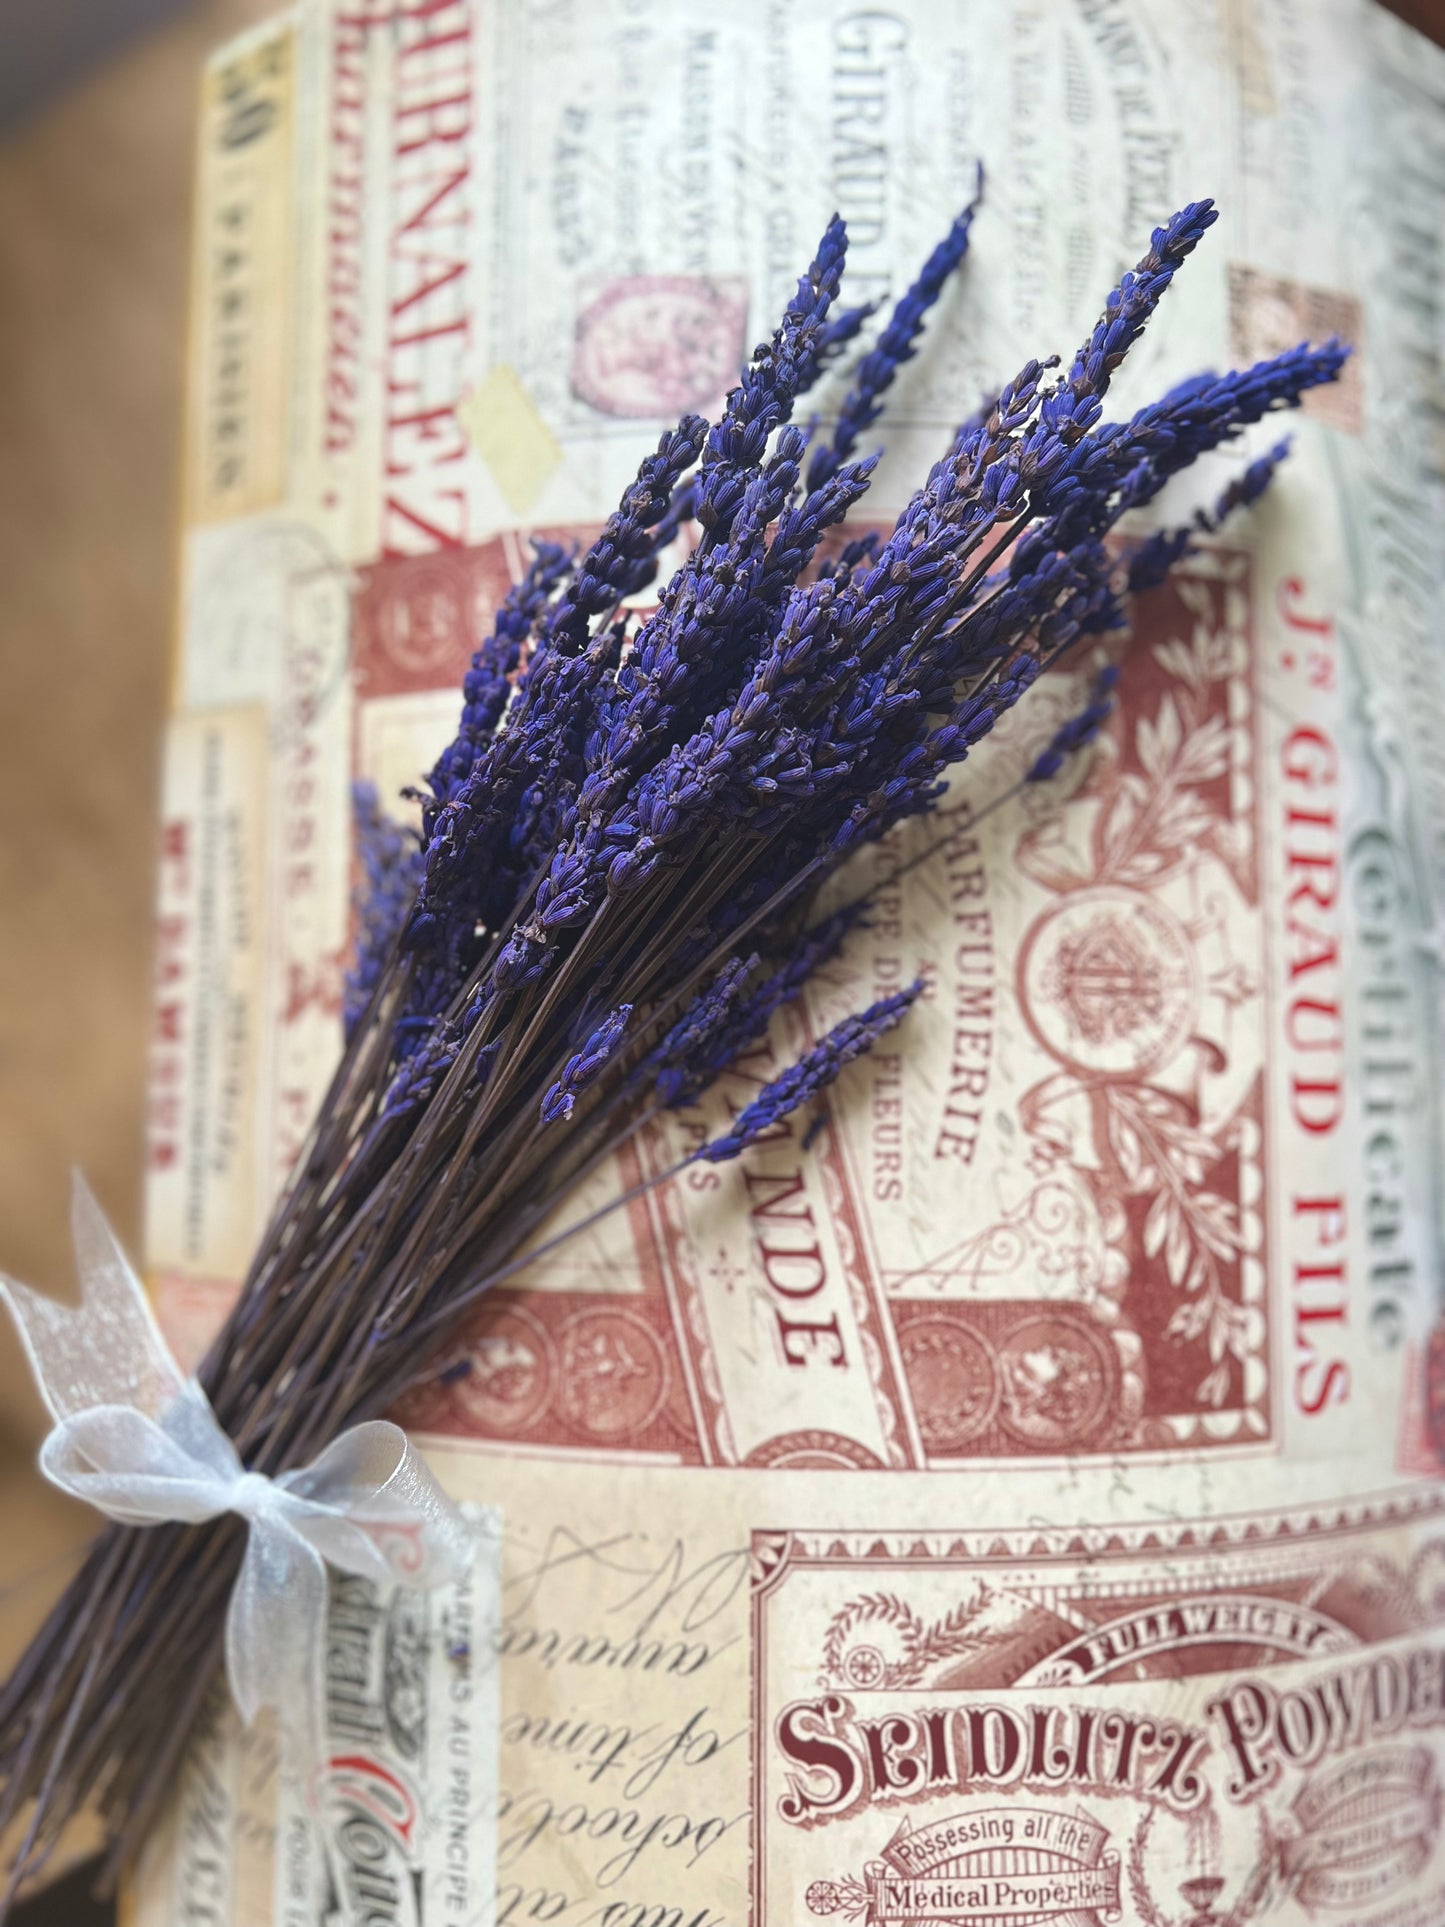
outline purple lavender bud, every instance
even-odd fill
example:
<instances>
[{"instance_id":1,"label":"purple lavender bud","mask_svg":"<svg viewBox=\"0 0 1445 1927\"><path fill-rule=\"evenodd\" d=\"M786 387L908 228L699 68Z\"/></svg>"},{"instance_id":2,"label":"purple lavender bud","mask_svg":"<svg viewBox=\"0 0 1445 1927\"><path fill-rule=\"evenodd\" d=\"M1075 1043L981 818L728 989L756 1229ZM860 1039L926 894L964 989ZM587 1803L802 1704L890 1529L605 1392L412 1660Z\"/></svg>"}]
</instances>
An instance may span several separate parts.
<instances>
[{"instance_id":1,"label":"purple lavender bud","mask_svg":"<svg viewBox=\"0 0 1445 1927\"><path fill-rule=\"evenodd\" d=\"M826 367L839 358L847 345L854 340L882 303L878 299L863 304L842 308L831 314L819 337L816 351L811 364L805 368L797 390L800 395L810 389Z\"/></svg>"},{"instance_id":2,"label":"purple lavender bud","mask_svg":"<svg viewBox=\"0 0 1445 1927\"><path fill-rule=\"evenodd\" d=\"M685 414L676 428L663 434L655 454L645 459L604 529L578 565L572 584L562 595L548 627L549 642L571 654L585 641L592 618L613 608L619 600L646 585L655 566L659 526L667 531L664 540L671 540L677 529L671 518L682 475L695 463L708 432L708 424L700 417Z\"/></svg>"},{"instance_id":3,"label":"purple lavender bud","mask_svg":"<svg viewBox=\"0 0 1445 1927\"><path fill-rule=\"evenodd\" d=\"M905 990L880 999L862 1012L846 1017L820 1043L762 1089L758 1096L738 1114L730 1131L702 1146L693 1157L716 1163L737 1157L751 1144L830 1085L848 1064L861 1056L900 1021L925 988L921 978Z\"/></svg>"},{"instance_id":4,"label":"purple lavender bud","mask_svg":"<svg viewBox=\"0 0 1445 1927\"><path fill-rule=\"evenodd\" d=\"M861 565L873 563L876 559L883 540L881 532L873 530L845 544L839 554L824 559L819 565L818 579L832 581L837 588L846 587L851 581L854 573Z\"/></svg>"},{"instance_id":5,"label":"purple lavender bud","mask_svg":"<svg viewBox=\"0 0 1445 1927\"><path fill-rule=\"evenodd\" d=\"M708 534L720 539L726 535L736 506L731 491L737 471L755 468L762 460L772 431L789 420L797 394L814 375L830 309L837 293L846 254L846 226L836 213L825 230L815 257L770 342L759 345L737 388L730 392L723 417L709 432L703 459L696 517Z\"/></svg>"},{"instance_id":6,"label":"purple lavender bud","mask_svg":"<svg viewBox=\"0 0 1445 1927\"><path fill-rule=\"evenodd\" d=\"M1266 491L1279 467L1288 456L1291 448L1291 437L1285 436L1262 456L1253 461L1226 487L1217 500L1210 518L1210 527L1218 527L1237 509L1253 505Z\"/></svg>"},{"instance_id":7,"label":"purple lavender bud","mask_svg":"<svg viewBox=\"0 0 1445 1927\"><path fill-rule=\"evenodd\" d=\"M1285 437L1236 477L1220 495L1211 511L1198 511L1193 524L1184 527L1155 531L1136 544L1128 556L1126 582L1129 595L1138 595L1161 583L1178 562L1194 550L1197 533L1214 533L1235 510L1252 505L1262 496L1291 449L1291 438Z\"/></svg>"},{"instance_id":8,"label":"purple lavender bud","mask_svg":"<svg viewBox=\"0 0 1445 1927\"><path fill-rule=\"evenodd\" d=\"M783 965L750 989L748 982L756 956L745 967L727 966L737 970L724 993L713 1000L684 1041L667 1053L666 1065L657 1078L657 1094L669 1108L682 1108L694 1102L732 1062L764 1035L775 1014L800 994L819 968L835 957L849 933L866 921L867 903L849 905L804 933ZM721 986L726 971L714 982Z\"/></svg>"},{"instance_id":9,"label":"purple lavender bud","mask_svg":"<svg viewBox=\"0 0 1445 1927\"><path fill-rule=\"evenodd\" d=\"M882 411L881 397L892 383L900 366L912 357L929 309L935 304L945 284L966 254L971 226L982 191L982 168L977 192L930 255L920 273L895 306L892 316L869 354L860 362L851 388L842 405L831 443L815 447L808 469L808 488L817 490L831 477Z\"/></svg>"},{"instance_id":10,"label":"purple lavender bud","mask_svg":"<svg viewBox=\"0 0 1445 1927\"><path fill-rule=\"evenodd\" d=\"M695 519L697 492L697 477L690 476L679 484L673 493L665 513L652 532L654 556L667 549L677 537L682 527ZM637 580L625 593L634 594L646 584Z\"/></svg>"},{"instance_id":11,"label":"purple lavender bud","mask_svg":"<svg viewBox=\"0 0 1445 1927\"><path fill-rule=\"evenodd\" d=\"M1155 531L1138 543L1128 556L1126 582L1130 596L1141 594L1161 583L1177 563L1194 548L1196 530L1192 525L1176 529Z\"/></svg>"},{"instance_id":12,"label":"purple lavender bud","mask_svg":"<svg viewBox=\"0 0 1445 1927\"><path fill-rule=\"evenodd\" d=\"M1153 232L1149 251L1109 295L1104 312L1087 341L1080 347L1065 379L1040 408L1040 433L1046 438L1055 436L1068 447L1099 419L1102 400L1113 374L1151 317L1177 269L1218 216L1212 202L1206 199L1186 206Z\"/></svg>"},{"instance_id":13,"label":"purple lavender bud","mask_svg":"<svg viewBox=\"0 0 1445 1927\"><path fill-rule=\"evenodd\" d=\"M1101 669L1092 681L1089 699L1080 711L1061 726L1023 779L1031 784L1048 780L1057 774L1069 757L1086 747L1095 739L1113 711L1115 690L1119 675L1118 667L1111 664Z\"/></svg>"},{"instance_id":14,"label":"purple lavender bud","mask_svg":"<svg viewBox=\"0 0 1445 1927\"><path fill-rule=\"evenodd\" d=\"M346 976L343 1015L344 1032L348 1039L364 1014L413 905L421 873L421 845L415 832L391 819L381 810L374 784L359 780L353 787L353 816L357 851L362 867L362 881L353 899L358 923L354 961Z\"/></svg>"},{"instance_id":15,"label":"purple lavender bud","mask_svg":"<svg viewBox=\"0 0 1445 1927\"><path fill-rule=\"evenodd\" d=\"M671 1108L689 1100L682 1094L693 1090L701 1065L710 1058L718 1037L726 1032L759 960L756 952L746 959L730 958L687 1008L658 1045L643 1068L643 1075L653 1077L658 1097Z\"/></svg>"},{"instance_id":16,"label":"purple lavender bud","mask_svg":"<svg viewBox=\"0 0 1445 1927\"><path fill-rule=\"evenodd\" d=\"M593 1081L612 1054L625 1032L632 1009L631 1004L622 1004L608 1014L588 1038L582 1049L569 1059L559 1079L550 1086L542 1101L540 1114L543 1123L550 1123L571 1118L579 1094Z\"/></svg>"},{"instance_id":17,"label":"purple lavender bud","mask_svg":"<svg viewBox=\"0 0 1445 1927\"><path fill-rule=\"evenodd\" d=\"M510 588L495 612L492 631L474 655L463 684L463 706L458 733L436 764L427 782L436 802L449 801L473 766L480 751L493 736L505 709L523 648L549 598L571 565L571 552L557 544L536 539L533 558L524 576Z\"/></svg>"}]
</instances>

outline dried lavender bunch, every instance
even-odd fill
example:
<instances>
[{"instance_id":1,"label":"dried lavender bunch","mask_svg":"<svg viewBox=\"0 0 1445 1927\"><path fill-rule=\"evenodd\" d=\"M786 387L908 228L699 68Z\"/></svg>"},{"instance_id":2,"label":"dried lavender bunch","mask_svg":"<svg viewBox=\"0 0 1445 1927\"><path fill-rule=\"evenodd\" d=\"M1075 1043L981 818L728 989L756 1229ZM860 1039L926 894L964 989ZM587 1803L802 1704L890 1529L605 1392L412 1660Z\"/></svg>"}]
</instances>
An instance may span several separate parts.
<instances>
[{"instance_id":1,"label":"dried lavender bunch","mask_svg":"<svg viewBox=\"0 0 1445 1927\"><path fill-rule=\"evenodd\" d=\"M418 848L361 802L367 890L342 1063L228 1320L199 1376L248 1466L272 1474L305 1461L342 1428L383 1411L430 1369L476 1297L518 1264L559 1199L646 1116L701 1096L867 913L863 900L819 923L810 916L819 889L859 848L934 805L947 778L1048 667L1121 624L1127 595L1167 571L1197 530L1166 531L1120 550L1110 532L1191 461L1340 372L1342 346L1299 347L1238 374L1198 377L1120 423L1101 420L1111 377L1216 215L1199 201L1164 222L1064 372L1034 359L960 430L890 530L855 535L828 561L820 545L868 492L875 457L853 454L968 241L973 209L962 214L860 363L829 440L794 424L796 404L863 325L867 310L838 308L847 233L835 218L775 333L759 346L716 422L686 417L649 453L598 540L580 556L543 543L481 643L466 680L460 724L425 791ZM113 1833L113 1868L137 1847L173 1775L214 1666L243 1534L226 1521L197 1528L108 1529L3 1692L1 1825L37 1803L20 1865L34 1865L81 1802L97 1801ZM918 987L844 1021L694 1156L727 1159L822 1088L906 1010ZM1112 687L1106 676L1025 779L1044 780L1103 725ZM684 522L696 543L640 621L623 610ZM1245 504L1268 482L1281 450L1245 470L1217 512Z\"/></svg>"}]
</instances>

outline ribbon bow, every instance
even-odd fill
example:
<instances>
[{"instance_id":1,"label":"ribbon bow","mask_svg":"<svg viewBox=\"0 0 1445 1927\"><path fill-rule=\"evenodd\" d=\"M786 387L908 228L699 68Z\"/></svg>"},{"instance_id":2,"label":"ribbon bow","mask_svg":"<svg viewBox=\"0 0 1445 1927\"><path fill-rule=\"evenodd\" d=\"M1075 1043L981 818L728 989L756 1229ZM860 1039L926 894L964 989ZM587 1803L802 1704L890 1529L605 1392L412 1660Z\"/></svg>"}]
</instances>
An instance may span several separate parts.
<instances>
[{"instance_id":1,"label":"ribbon bow","mask_svg":"<svg viewBox=\"0 0 1445 1927\"><path fill-rule=\"evenodd\" d=\"M234 1511L250 1525L245 1556L229 1603L225 1641L226 1669L234 1701L248 1725L263 1705L278 1709L284 1746L304 1721L305 1752L319 1764L324 1730L326 1563L351 1574L422 1590L461 1580L469 1569L476 1539L472 1528L446 1497L400 1428L383 1420L360 1424L337 1437L308 1467L272 1477L246 1470L198 1382L183 1377L156 1324L142 1287L88 1188L76 1178L71 1219L83 1295L79 1310L60 1304L0 1274L0 1282L54 1425L40 1451L40 1468L54 1484L124 1524L197 1523Z\"/></svg>"}]
</instances>

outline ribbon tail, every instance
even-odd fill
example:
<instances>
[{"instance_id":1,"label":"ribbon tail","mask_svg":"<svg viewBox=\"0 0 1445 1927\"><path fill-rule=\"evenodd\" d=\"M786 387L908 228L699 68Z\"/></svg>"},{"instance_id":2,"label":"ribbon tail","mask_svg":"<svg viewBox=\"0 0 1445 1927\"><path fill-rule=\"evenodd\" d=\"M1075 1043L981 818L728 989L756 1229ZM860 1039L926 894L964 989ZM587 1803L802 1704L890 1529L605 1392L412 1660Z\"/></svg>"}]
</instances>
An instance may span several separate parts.
<instances>
[{"instance_id":1,"label":"ribbon tail","mask_svg":"<svg viewBox=\"0 0 1445 1927\"><path fill-rule=\"evenodd\" d=\"M225 1642L226 1668L233 1699L248 1726L264 1706L272 1706L278 1715L283 1755L290 1755L304 1781L324 1762L327 1576L323 1557L275 1514L253 1517L247 1549L228 1607Z\"/></svg>"},{"instance_id":2,"label":"ribbon tail","mask_svg":"<svg viewBox=\"0 0 1445 1927\"><path fill-rule=\"evenodd\" d=\"M185 1381L156 1324L140 1282L84 1181L77 1174L74 1185L72 1225L81 1284L79 1307L61 1303L7 1278L1 1283L42 1396L56 1423L97 1406L129 1406L155 1419L181 1394Z\"/></svg>"}]
</instances>

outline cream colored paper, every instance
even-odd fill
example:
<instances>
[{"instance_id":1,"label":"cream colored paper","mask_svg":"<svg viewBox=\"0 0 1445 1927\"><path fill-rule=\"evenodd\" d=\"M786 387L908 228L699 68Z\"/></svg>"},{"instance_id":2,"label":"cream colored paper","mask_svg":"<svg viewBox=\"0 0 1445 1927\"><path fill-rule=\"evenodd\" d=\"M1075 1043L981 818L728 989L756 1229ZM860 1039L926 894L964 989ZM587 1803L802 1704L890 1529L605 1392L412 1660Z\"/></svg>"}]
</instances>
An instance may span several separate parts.
<instances>
[{"instance_id":1,"label":"cream colored paper","mask_svg":"<svg viewBox=\"0 0 1445 1927\"><path fill-rule=\"evenodd\" d=\"M1264 507L1142 609L1117 723L1076 778L973 824L1069 706L1067 686L1038 691L948 799L948 846L912 872L802 1010L712 1101L735 1102L829 1016L924 969L931 992L893 1049L853 1068L807 1149L793 1133L661 1189L495 1296L463 1341L469 1372L416 1393L405 1415L453 1492L500 1506L505 1524L499 1793L422 1835L378 1918L678 1927L841 1920L1437 1923L1442 1914L1440 1489L1424 1426L1425 1347L1440 1301L1441 554L1440 315L1445 59L1367 4L1142 0L682 6L417 0L369 11L327 2L295 17L291 208L286 488L187 531L178 742L220 716L267 731L267 766L239 805L266 852L238 1021L248 1039L235 1170L191 1178L188 1234L157 1173L150 1259L161 1312L195 1336L220 1312L336 1049L353 771L395 790L444 742L476 631L525 558L524 531L592 528L669 417L716 401L840 205L862 294L897 291L987 164L972 257L895 392L877 498L895 508L958 418L1029 353L1071 349L1159 217L1206 192L1223 210L1119 384L1120 410L1183 375L1339 329L1357 348L1346 379L1293 422L1294 456ZM287 1920L265 1775L223 1745L204 1751L136 1892L137 1922ZM686 1113L644 1136L571 1207L579 1215L689 1143L711 1115ZM185 1858L222 1774L224 1903ZM442 1897L449 1838L495 1841L498 1889L465 1872ZM916 827L866 863L881 876L931 834ZM437 1637L427 1667L434 1697L453 1663Z\"/></svg>"}]
</instances>

